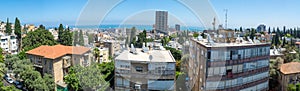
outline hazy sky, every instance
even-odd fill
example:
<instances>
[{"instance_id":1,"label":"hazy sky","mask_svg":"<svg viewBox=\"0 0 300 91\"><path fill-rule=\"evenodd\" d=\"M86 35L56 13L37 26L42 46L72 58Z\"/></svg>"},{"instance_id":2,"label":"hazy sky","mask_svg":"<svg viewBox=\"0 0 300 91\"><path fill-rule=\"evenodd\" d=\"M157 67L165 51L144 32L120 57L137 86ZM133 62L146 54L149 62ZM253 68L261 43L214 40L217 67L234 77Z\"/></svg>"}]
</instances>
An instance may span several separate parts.
<instances>
[{"instance_id":1,"label":"hazy sky","mask_svg":"<svg viewBox=\"0 0 300 91\"><path fill-rule=\"evenodd\" d=\"M283 27L281 26L293 27L300 26L299 18L300 12L300 0L209 0L211 4L218 16L217 16L220 20L220 24L224 24L224 9L228 9L228 27L238 27L242 26L247 27L256 27L260 24L265 24L272 27L275 26ZM21 20L21 23L27 23L39 25L39 24L43 24L47 26L57 26L61 23L70 25L74 25L89 2L88 0L1 0L0 9L0 20L5 21L8 17L12 22L16 16ZM123 2L117 5L111 10L106 14L103 21L96 21L102 24L129 24L150 25L154 24L155 16L155 10L165 10L169 11L169 25L174 27L174 24L178 24L190 26L203 26L203 24L191 10L176 0L124 0ZM104 7L99 6L95 6L91 11L98 12L103 12L98 10ZM107 0L102 3L108 3L113 0ZM203 11L204 13L209 11ZM94 20L93 18L88 20ZM93 15L94 13L89 14Z\"/></svg>"}]
</instances>

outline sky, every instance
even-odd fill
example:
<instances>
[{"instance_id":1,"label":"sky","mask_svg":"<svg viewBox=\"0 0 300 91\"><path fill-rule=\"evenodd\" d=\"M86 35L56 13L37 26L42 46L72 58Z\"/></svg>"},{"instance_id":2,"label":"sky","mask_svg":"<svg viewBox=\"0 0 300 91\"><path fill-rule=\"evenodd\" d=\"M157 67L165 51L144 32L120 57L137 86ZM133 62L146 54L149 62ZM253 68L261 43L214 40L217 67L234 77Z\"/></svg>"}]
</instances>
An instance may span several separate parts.
<instances>
[{"instance_id":1,"label":"sky","mask_svg":"<svg viewBox=\"0 0 300 91\"><path fill-rule=\"evenodd\" d=\"M97 3L93 0L1 0L0 9L0 20L5 22L8 17L12 23L17 16L20 19L22 24L33 24L37 25L42 24L49 27L57 26L61 23L67 25L75 25L79 22L88 22L85 24L120 24L143 25L153 25L154 23L156 10L164 10L169 12L169 26L173 26L176 24L187 26L200 26L198 27L208 26L204 23L208 24L212 23L213 19L207 19L205 13L212 11L216 13L219 21L218 24L224 24L225 20L225 14L224 9L228 9L228 28L238 28L241 26L246 27L256 27L260 24L265 24L271 27L280 27L284 26L291 27L295 27L300 26L299 20L300 10L300 0L209 0L208 6L201 7L204 5L199 4L199 7L203 8L203 12L198 9L194 10L189 6L179 1L181 0L124 0L117 4L112 4L119 1L117 0L97 0ZM209 5L213 10L204 11ZM194 12L200 12L203 14L198 15ZM191 2L193 0L185 0ZM110 9L105 7L113 7ZM207 22L207 20L211 20L211 22ZM89 11L91 12L84 12Z\"/></svg>"}]
</instances>

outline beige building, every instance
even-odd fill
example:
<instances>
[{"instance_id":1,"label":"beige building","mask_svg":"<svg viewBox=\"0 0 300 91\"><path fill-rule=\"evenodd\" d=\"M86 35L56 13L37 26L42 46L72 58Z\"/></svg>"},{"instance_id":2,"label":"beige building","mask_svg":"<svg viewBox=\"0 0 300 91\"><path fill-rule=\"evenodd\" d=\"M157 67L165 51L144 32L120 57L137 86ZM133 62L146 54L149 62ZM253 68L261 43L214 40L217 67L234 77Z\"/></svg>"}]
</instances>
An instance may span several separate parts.
<instances>
[{"instance_id":1,"label":"beige building","mask_svg":"<svg viewBox=\"0 0 300 91\"><path fill-rule=\"evenodd\" d=\"M90 62L92 55L89 48L83 47L79 46L81 47L59 45L51 46L44 45L39 47L38 47L27 52L26 53L28 57L34 65L35 69L43 74L47 73L53 75L53 76L55 83L63 87L67 86L65 85L63 81L63 77L67 74L70 66L73 65L77 65L86 66L90 65L91 62Z\"/></svg>"},{"instance_id":2,"label":"beige building","mask_svg":"<svg viewBox=\"0 0 300 91\"><path fill-rule=\"evenodd\" d=\"M154 91L152 90L158 91L175 90L175 60L170 52L171 51L163 50L155 50L145 51L142 49L137 49L133 48L134 50L129 51L127 50L123 51L120 55L115 58L115 90L118 91L135 91L133 90L142 91Z\"/></svg>"},{"instance_id":3,"label":"beige building","mask_svg":"<svg viewBox=\"0 0 300 91\"><path fill-rule=\"evenodd\" d=\"M107 48L99 48L99 63L107 62L111 62L111 60L109 60L109 49Z\"/></svg>"},{"instance_id":4,"label":"beige building","mask_svg":"<svg viewBox=\"0 0 300 91\"><path fill-rule=\"evenodd\" d=\"M300 80L300 63L298 62L289 62L291 63L286 63L281 65L280 68L280 74L278 79L281 86L281 91L287 91L288 85L289 84L295 84L299 82Z\"/></svg>"}]
</instances>

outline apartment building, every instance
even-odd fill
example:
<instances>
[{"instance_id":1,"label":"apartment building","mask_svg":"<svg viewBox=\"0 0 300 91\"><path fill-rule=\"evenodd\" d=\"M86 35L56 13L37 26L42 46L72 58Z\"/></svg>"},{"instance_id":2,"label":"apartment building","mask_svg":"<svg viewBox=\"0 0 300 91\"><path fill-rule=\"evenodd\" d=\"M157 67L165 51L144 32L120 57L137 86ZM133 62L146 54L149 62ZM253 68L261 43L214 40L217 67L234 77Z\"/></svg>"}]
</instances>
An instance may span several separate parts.
<instances>
[{"instance_id":1,"label":"apartment building","mask_svg":"<svg viewBox=\"0 0 300 91\"><path fill-rule=\"evenodd\" d=\"M27 52L26 51L27 56L31 61L33 63L36 70L43 74L47 73L53 75L55 83L62 87L66 86L63 81L63 77L66 76L71 65L75 65L88 66L90 65L92 56L93 56L89 48L78 46L71 46L57 45L51 46L43 45L39 47L38 47Z\"/></svg>"},{"instance_id":2,"label":"apartment building","mask_svg":"<svg viewBox=\"0 0 300 91\"><path fill-rule=\"evenodd\" d=\"M109 49L104 47L97 48L99 49L99 63L107 62L111 62L111 60L109 60Z\"/></svg>"},{"instance_id":3,"label":"apartment building","mask_svg":"<svg viewBox=\"0 0 300 91\"><path fill-rule=\"evenodd\" d=\"M278 78L279 82L281 86L281 91L288 91L288 85L290 84L294 84L294 85L300 82L300 63L298 62L289 62L291 63L286 63L281 65L280 68L280 74Z\"/></svg>"},{"instance_id":4,"label":"apartment building","mask_svg":"<svg viewBox=\"0 0 300 91\"><path fill-rule=\"evenodd\" d=\"M5 36L6 35L1 35L0 38L1 40L0 45L2 46L0 46L3 50L3 52L10 54L17 54L18 49L18 45L17 40L15 35L11 35Z\"/></svg>"},{"instance_id":5,"label":"apartment building","mask_svg":"<svg viewBox=\"0 0 300 91\"><path fill-rule=\"evenodd\" d=\"M144 47L145 48L139 49L141 48L130 48L130 50L124 50L120 55L115 58L115 90L118 91L132 91L136 90L141 91L151 91L174 90L175 86L175 64L176 64L175 60L170 52L171 51L163 50L150 50Z\"/></svg>"},{"instance_id":6,"label":"apartment building","mask_svg":"<svg viewBox=\"0 0 300 91\"><path fill-rule=\"evenodd\" d=\"M201 36L196 39L191 39L189 48L190 56L188 66L188 86L190 90L195 91L264 91L268 90L269 74L269 66L270 44L266 43L262 43L257 40L252 41L249 37L248 41L244 41L241 37L236 37L234 41L222 42L213 42L217 40L211 38L209 34L206 33L207 39L203 39Z\"/></svg>"}]
</instances>

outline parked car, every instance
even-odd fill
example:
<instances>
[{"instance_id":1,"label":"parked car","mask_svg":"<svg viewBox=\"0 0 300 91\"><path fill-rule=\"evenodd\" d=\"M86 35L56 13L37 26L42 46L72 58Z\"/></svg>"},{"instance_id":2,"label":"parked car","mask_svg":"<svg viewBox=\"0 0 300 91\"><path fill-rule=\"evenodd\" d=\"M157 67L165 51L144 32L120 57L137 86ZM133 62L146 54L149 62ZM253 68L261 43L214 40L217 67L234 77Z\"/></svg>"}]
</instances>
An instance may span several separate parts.
<instances>
[{"instance_id":1,"label":"parked car","mask_svg":"<svg viewBox=\"0 0 300 91\"><path fill-rule=\"evenodd\" d=\"M14 81L12 78L7 75L6 74L5 79L8 83L12 84Z\"/></svg>"},{"instance_id":2,"label":"parked car","mask_svg":"<svg viewBox=\"0 0 300 91\"><path fill-rule=\"evenodd\" d=\"M22 82L16 81L14 81L14 84L17 88L22 89L23 87L23 86Z\"/></svg>"}]
</instances>

